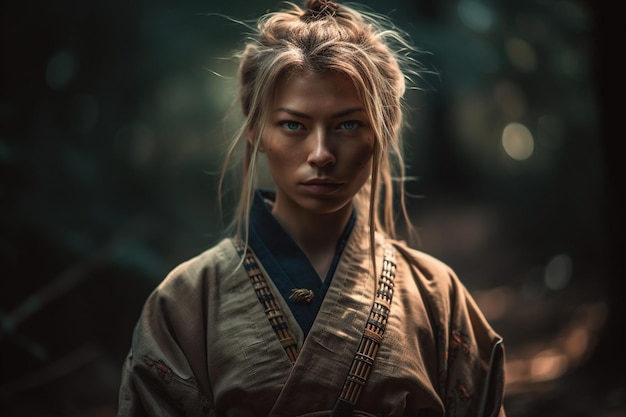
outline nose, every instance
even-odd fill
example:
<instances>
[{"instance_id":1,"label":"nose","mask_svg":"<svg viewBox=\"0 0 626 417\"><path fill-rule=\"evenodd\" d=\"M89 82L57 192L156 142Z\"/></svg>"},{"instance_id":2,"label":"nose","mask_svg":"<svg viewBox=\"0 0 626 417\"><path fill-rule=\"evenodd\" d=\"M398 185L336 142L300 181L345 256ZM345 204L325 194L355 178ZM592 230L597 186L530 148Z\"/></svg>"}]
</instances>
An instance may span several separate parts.
<instances>
[{"instance_id":1,"label":"nose","mask_svg":"<svg viewBox=\"0 0 626 417\"><path fill-rule=\"evenodd\" d=\"M335 155L329 145L330 134L324 129L318 129L311 135L312 148L308 156L307 161L311 166L322 167L335 163L336 159Z\"/></svg>"}]
</instances>

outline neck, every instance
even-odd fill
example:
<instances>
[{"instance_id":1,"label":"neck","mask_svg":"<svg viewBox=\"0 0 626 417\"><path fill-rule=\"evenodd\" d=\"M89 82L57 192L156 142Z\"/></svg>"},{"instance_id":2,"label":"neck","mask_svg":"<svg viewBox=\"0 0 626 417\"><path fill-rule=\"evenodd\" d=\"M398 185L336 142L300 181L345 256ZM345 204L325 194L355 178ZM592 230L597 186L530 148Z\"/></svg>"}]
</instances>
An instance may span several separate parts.
<instances>
[{"instance_id":1,"label":"neck","mask_svg":"<svg viewBox=\"0 0 626 417\"><path fill-rule=\"evenodd\" d=\"M277 219L285 228L307 256L317 271L321 279L324 279L332 262L338 242L350 218L352 211L352 205L350 203L336 212L325 214L307 212L300 209L296 214L290 212L288 215L278 210L273 210L273 214Z\"/></svg>"}]
</instances>

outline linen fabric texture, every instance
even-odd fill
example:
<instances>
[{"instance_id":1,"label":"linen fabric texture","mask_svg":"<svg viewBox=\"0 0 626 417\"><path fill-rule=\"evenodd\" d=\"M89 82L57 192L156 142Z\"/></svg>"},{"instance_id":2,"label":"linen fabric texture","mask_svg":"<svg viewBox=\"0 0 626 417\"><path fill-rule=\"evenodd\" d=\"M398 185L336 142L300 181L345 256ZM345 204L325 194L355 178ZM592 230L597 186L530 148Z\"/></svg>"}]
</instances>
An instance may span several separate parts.
<instances>
[{"instance_id":1,"label":"linen fabric texture","mask_svg":"<svg viewBox=\"0 0 626 417\"><path fill-rule=\"evenodd\" d=\"M117 417L180 417L184 416L265 417L330 416L344 383L370 313L382 264L384 243L391 242L396 250L396 274L393 298L385 334L373 367L356 405L353 416L431 416L504 417L504 348L501 338L488 323L469 292L450 267L429 255L409 247L404 242L376 236L376 271L372 274L367 223L357 215L356 225L349 237L317 316L306 338L271 279L267 279L297 341L299 353L296 363L292 365L277 338L255 293L232 239L228 238L172 270L147 299L133 333L132 346L123 366Z\"/></svg>"}]
</instances>

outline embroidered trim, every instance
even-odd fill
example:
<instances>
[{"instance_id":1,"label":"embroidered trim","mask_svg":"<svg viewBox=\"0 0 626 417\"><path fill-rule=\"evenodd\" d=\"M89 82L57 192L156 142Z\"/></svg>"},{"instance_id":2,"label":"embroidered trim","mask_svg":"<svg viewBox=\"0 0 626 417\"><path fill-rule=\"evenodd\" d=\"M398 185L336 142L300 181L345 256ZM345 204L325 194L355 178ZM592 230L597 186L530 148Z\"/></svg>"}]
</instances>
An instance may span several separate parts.
<instances>
[{"instance_id":1,"label":"embroidered trim","mask_svg":"<svg viewBox=\"0 0 626 417\"><path fill-rule=\"evenodd\" d=\"M264 275L260 269L250 249L244 247L243 243L239 241L235 241L236 249L243 258L243 263L259 301L264 308L267 317L279 340L292 364L294 364L298 356L297 346L294 335L289 328L279 304L276 300L270 288Z\"/></svg>"},{"instance_id":2,"label":"embroidered trim","mask_svg":"<svg viewBox=\"0 0 626 417\"><path fill-rule=\"evenodd\" d=\"M357 351L355 355L349 372L346 378L340 395L333 410L332 417L338 417L351 416L361 391L367 380L381 344L388 319L392 299L396 267L395 258L395 250L391 244L386 244L382 270L378 283L376 297L371 309L369 318L367 322Z\"/></svg>"}]
</instances>

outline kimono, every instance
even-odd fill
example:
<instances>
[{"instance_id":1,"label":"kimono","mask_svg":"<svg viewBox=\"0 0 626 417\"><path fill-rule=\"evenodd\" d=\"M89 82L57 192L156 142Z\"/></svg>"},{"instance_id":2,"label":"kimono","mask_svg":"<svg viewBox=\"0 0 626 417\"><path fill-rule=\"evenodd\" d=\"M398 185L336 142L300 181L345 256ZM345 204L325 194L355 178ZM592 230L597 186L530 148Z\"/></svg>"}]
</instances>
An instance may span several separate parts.
<instances>
[{"instance_id":1,"label":"kimono","mask_svg":"<svg viewBox=\"0 0 626 417\"><path fill-rule=\"evenodd\" d=\"M305 332L292 312L289 302L269 276L267 282L295 339L298 355L294 363L290 361L256 294L234 239L226 238L211 248L174 268L148 298L133 333L132 345L122 371L118 417L148 416L153 417L211 416L228 417L262 417L331 416L362 338L376 296L378 276L382 273L384 245L389 245L395 250L395 276L391 303L384 335L368 377L352 412L353 416L418 417L469 416L504 417L504 349L501 337L493 330L456 274L444 263L399 241L376 234L376 274L371 273L372 264L367 223L359 214L342 248L315 318ZM267 275L261 259L257 258L258 268Z\"/></svg>"}]
</instances>

